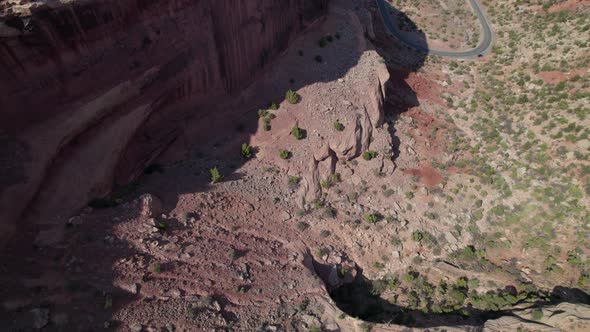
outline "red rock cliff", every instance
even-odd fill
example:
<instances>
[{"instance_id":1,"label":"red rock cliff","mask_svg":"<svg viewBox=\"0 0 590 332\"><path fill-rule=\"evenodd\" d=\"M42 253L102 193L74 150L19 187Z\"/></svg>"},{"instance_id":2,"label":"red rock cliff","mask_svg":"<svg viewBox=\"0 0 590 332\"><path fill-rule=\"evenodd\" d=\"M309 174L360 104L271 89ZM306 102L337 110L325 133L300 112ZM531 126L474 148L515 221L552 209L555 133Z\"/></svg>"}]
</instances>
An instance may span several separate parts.
<instances>
[{"instance_id":1,"label":"red rock cliff","mask_svg":"<svg viewBox=\"0 0 590 332\"><path fill-rule=\"evenodd\" d=\"M66 215L93 198L110 190L116 178L128 179L165 148L175 137L182 113L238 91L250 82L255 74L282 51L296 34L325 14L328 0L79 0L75 1L32 2L16 5L0 0L0 141L0 233L8 235L25 210L32 216Z\"/></svg>"}]
</instances>

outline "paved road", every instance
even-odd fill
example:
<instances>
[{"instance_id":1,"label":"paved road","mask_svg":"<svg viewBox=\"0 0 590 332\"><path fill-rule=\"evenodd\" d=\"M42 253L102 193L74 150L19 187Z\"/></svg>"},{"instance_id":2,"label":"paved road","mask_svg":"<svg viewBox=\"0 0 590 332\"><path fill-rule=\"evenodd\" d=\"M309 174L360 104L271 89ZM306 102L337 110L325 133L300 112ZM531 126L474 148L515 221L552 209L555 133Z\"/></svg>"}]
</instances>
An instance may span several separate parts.
<instances>
[{"instance_id":1,"label":"paved road","mask_svg":"<svg viewBox=\"0 0 590 332\"><path fill-rule=\"evenodd\" d=\"M477 0L468 0L473 8L480 22L482 30L482 37L479 45L475 48L462 51L454 51L431 49L427 47L425 39L421 44L417 42L409 36L401 34L396 21L394 21L389 13L390 4L386 3L386 0L376 0L385 25L392 35L404 43L416 49L427 53L450 58L459 59L472 59L486 54L491 48L493 41L493 34L490 25Z\"/></svg>"}]
</instances>

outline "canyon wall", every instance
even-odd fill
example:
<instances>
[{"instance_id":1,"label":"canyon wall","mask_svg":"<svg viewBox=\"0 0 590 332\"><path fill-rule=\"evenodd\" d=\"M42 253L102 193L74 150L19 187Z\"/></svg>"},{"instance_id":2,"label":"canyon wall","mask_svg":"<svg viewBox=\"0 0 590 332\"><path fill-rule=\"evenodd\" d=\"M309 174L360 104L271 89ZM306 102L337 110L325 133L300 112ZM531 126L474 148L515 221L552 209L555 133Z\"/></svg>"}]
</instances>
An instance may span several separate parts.
<instances>
[{"instance_id":1,"label":"canyon wall","mask_svg":"<svg viewBox=\"0 0 590 332\"><path fill-rule=\"evenodd\" d=\"M21 1L17 5L8 0L0 4L0 144L0 237L7 237L15 228L16 222L26 216L36 220L46 216L66 216L93 198L106 194L114 185L128 182L175 139L184 118L189 113L210 111L216 100L233 96L250 83L257 74L284 49L297 34L326 14L328 0L78 0L31 2Z\"/></svg>"}]
</instances>

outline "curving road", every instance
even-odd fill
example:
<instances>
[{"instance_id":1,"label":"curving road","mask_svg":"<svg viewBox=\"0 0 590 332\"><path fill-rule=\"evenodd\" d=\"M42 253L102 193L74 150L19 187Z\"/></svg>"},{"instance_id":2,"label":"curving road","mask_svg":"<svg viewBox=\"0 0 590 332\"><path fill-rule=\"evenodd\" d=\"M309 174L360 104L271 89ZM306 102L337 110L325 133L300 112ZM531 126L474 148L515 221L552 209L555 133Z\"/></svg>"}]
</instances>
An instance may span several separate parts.
<instances>
[{"instance_id":1,"label":"curving road","mask_svg":"<svg viewBox=\"0 0 590 332\"><path fill-rule=\"evenodd\" d=\"M480 22L483 37L481 40L479 45L475 48L462 51L454 51L431 49L424 45L419 44L413 39L401 33L398 26L389 13L390 5L384 0L376 0L385 25L391 34L404 43L413 48L426 53L456 59L472 59L486 54L491 48L493 41L493 34L489 23L477 0L468 0L473 8Z\"/></svg>"}]
</instances>

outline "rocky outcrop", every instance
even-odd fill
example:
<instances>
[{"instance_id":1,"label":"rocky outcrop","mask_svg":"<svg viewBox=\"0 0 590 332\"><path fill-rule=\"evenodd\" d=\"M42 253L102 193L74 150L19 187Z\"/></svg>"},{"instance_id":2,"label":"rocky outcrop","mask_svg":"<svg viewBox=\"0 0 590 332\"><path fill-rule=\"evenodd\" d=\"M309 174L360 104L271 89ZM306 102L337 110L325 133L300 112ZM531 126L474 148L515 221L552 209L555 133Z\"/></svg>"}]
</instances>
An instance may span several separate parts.
<instances>
[{"instance_id":1,"label":"rocky outcrop","mask_svg":"<svg viewBox=\"0 0 590 332\"><path fill-rule=\"evenodd\" d=\"M169 144L174 141L187 112L198 112L206 106L209 113L216 101L236 93L252 81L256 74L278 55L298 33L324 15L328 0L222 0L185 1L144 0L68 1L0 3L0 184L0 234L5 236L25 209L33 216L67 214L92 198L103 195L116 183L123 183L134 177Z\"/></svg>"},{"instance_id":2,"label":"rocky outcrop","mask_svg":"<svg viewBox=\"0 0 590 332\"><path fill-rule=\"evenodd\" d=\"M369 88L358 94L362 97L362 107L355 111L353 124L345 128L341 136L329 138L324 144L315 149L309 164L308 171L304 178L300 191L300 202L302 206L320 198L322 194L321 180L336 172L338 161L348 161L360 156L362 152L368 150L374 138L373 131L384 126L384 106L386 95L384 85L389 79L389 73L385 64L380 64L368 75L366 82ZM393 166L392 161L381 154L380 159L382 163L381 170L387 162ZM391 146L389 134L384 136L389 137L389 143L383 146Z\"/></svg>"}]
</instances>

